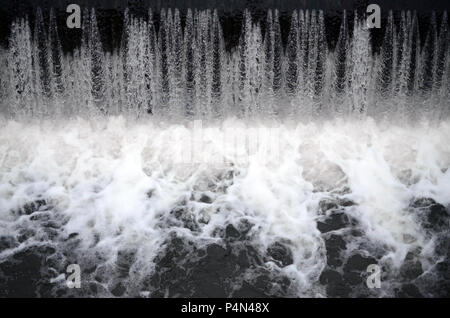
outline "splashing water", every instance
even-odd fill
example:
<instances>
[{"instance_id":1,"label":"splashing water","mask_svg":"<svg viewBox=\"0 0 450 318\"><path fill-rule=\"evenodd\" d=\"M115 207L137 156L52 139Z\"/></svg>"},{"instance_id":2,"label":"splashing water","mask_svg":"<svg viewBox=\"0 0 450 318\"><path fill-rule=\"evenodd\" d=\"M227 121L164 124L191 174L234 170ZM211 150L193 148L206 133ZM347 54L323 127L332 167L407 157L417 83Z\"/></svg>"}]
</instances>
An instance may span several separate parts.
<instances>
[{"instance_id":1,"label":"splashing water","mask_svg":"<svg viewBox=\"0 0 450 318\"><path fill-rule=\"evenodd\" d=\"M449 114L450 80L447 13L443 14L440 26L434 13L423 44L420 40L417 14L402 11L398 22L390 12L380 52L372 52L370 34L362 20L356 16L350 31L345 11L335 49L327 46L323 11L293 11L286 48L283 44L278 10L268 12L264 32L245 10L239 46L227 52L217 11L187 11L183 29L179 10L161 10L158 31L151 10L147 19L136 18L125 12L121 47L105 54L102 46L95 10L84 11L82 45L69 54L63 54L53 11L50 15L49 31L45 29L42 12L37 13L33 35L26 18L13 22L8 49L0 49L0 101L0 284L0 292L10 296L32 291L34 296L94 295L99 296L385 296L446 295L450 289L444 268L448 261L450 186ZM10 265L17 270L32 257L40 261L39 274L29 273L32 288L22 291L6 273ZM66 290L60 277L69 263L79 263L83 271L82 290ZM373 290L366 286L368 264L378 264L382 269L382 288ZM202 130L193 129L193 120L201 120Z\"/></svg>"}]
</instances>

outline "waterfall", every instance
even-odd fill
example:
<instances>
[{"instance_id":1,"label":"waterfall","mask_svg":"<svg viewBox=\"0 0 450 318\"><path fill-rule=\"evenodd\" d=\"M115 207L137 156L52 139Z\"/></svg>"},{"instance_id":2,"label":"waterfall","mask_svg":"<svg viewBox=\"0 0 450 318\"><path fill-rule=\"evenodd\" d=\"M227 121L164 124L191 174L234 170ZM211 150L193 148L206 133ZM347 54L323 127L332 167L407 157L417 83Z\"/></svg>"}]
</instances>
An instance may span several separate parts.
<instances>
[{"instance_id":1,"label":"waterfall","mask_svg":"<svg viewBox=\"0 0 450 318\"><path fill-rule=\"evenodd\" d=\"M344 110L342 106L344 102L346 92L347 88L347 83L349 76L347 73L347 66L349 59L348 55L349 53L349 38L347 20L347 15L344 9L338 39L335 50L335 68L334 81L333 85L334 93L333 97L337 99L336 110L338 113L342 113Z\"/></svg>"},{"instance_id":2,"label":"waterfall","mask_svg":"<svg viewBox=\"0 0 450 318\"><path fill-rule=\"evenodd\" d=\"M195 98L196 93L195 88L196 65L195 61L196 53L196 47L194 39L195 34L194 29L194 23L193 18L192 11L190 8L187 13L186 20L185 33L185 73L186 105L186 115L190 116L194 116Z\"/></svg>"},{"instance_id":3,"label":"waterfall","mask_svg":"<svg viewBox=\"0 0 450 318\"><path fill-rule=\"evenodd\" d=\"M280 91L282 87L283 76L282 72L282 68L283 50L281 38L281 31L279 18L279 14L278 10L275 10L273 25L273 40L274 45L273 66L273 90L276 97L280 97Z\"/></svg>"},{"instance_id":4,"label":"waterfall","mask_svg":"<svg viewBox=\"0 0 450 318\"><path fill-rule=\"evenodd\" d=\"M160 15L160 26L158 39L160 56L159 57L159 72L160 77L159 84L160 95L158 112L162 112L166 110L168 106L170 97L169 74L169 57L168 53L170 49L168 37L170 32L168 20L166 16L166 12L163 8Z\"/></svg>"},{"instance_id":5,"label":"waterfall","mask_svg":"<svg viewBox=\"0 0 450 318\"><path fill-rule=\"evenodd\" d=\"M393 17L393 12L391 10L389 14L386 28L382 46L380 66L378 78L378 90L380 94L384 97L390 97L393 88L392 86L394 78L394 74L396 62L395 41L395 27Z\"/></svg>"},{"instance_id":6,"label":"waterfall","mask_svg":"<svg viewBox=\"0 0 450 318\"><path fill-rule=\"evenodd\" d=\"M436 56L436 70L434 74L433 85L434 83L433 89L438 90L441 88L443 81L443 76L445 71L448 66L449 61L448 58L448 52L449 40L450 42L448 27L447 12L443 13L442 21L439 33L438 44L438 48Z\"/></svg>"},{"instance_id":7,"label":"waterfall","mask_svg":"<svg viewBox=\"0 0 450 318\"><path fill-rule=\"evenodd\" d=\"M374 30L359 11L325 12L317 8L289 12L273 8L263 12L254 6L238 13L222 8L206 10L170 8L160 0L148 11L137 1L118 18L115 12L84 7L80 29L68 29L59 18L65 14L54 9L12 19L5 45L0 45L0 297L14 297L300 297L447 297L450 292L449 266L450 166L450 55L447 11L423 15L410 10L383 12L382 29Z\"/></svg>"},{"instance_id":8,"label":"waterfall","mask_svg":"<svg viewBox=\"0 0 450 318\"><path fill-rule=\"evenodd\" d=\"M90 38L91 34L90 33L91 27L90 25L91 21L89 9L85 8L83 12L82 27L82 34L80 52L80 58L76 60L77 64L75 67L75 72L77 73L78 77L76 82L78 87L78 95L73 95L74 100L74 104L79 104L73 106L78 108L79 113L90 112L91 110L91 102L92 98L91 93L92 80L91 75L91 63L90 48L91 42ZM76 103L77 99L79 99L79 103Z\"/></svg>"},{"instance_id":9,"label":"waterfall","mask_svg":"<svg viewBox=\"0 0 450 318\"><path fill-rule=\"evenodd\" d=\"M287 117L303 119L320 116L330 117L363 114L378 118L387 118L394 113L405 117L424 116L432 112L436 118L448 115L449 74L448 21L446 12L441 15L439 23L436 13L431 14L424 43L420 41L419 19L416 12L401 11L396 19L392 11L388 13L382 42L379 52L372 52L370 32L366 27L363 18L354 14L353 33L349 32L347 11L343 11L339 33L335 46L330 48L326 39L327 29L324 12L320 10L301 10L292 12L287 37L287 44L283 44L279 10L268 10L263 27L253 20L249 10L243 11L242 28L238 46L226 51L222 26L217 10L187 10L184 17L178 9L162 9L159 13L159 21L155 21L153 11L149 10L147 19L135 17L126 9L123 18L124 25L120 46L109 52L104 51L95 10L86 8L83 13L81 43L71 52L63 53L55 12L51 9L47 25L41 10L37 10L33 35L27 18L13 20L8 48L0 50L0 61L2 65L0 87L4 112L9 116L79 116L125 114L135 117L154 116L180 121L184 118L224 118L228 116L251 117Z\"/></svg>"},{"instance_id":10,"label":"waterfall","mask_svg":"<svg viewBox=\"0 0 450 318\"><path fill-rule=\"evenodd\" d=\"M210 81L210 43L208 33L210 25L210 10L197 13L197 37L196 42L199 48L197 66L198 68L196 84L197 98L197 114L201 117L210 117L209 101Z\"/></svg>"},{"instance_id":11,"label":"waterfall","mask_svg":"<svg viewBox=\"0 0 450 318\"><path fill-rule=\"evenodd\" d=\"M317 62L318 50L318 32L316 14L316 10L312 10L310 14L310 21L308 39L308 54L307 75L306 73L307 82L305 83L307 95L310 99L314 98L315 88L315 82ZM313 108L311 112L316 112Z\"/></svg>"},{"instance_id":12,"label":"waterfall","mask_svg":"<svg viewBox=\"0 0 450 318\"><path fill-rule=\"evenodd\" d=\"M9 111L11 116L18 115L35 114L39 111L33 107L35 106L32 95L35 90L35 82L34 77L36 76L33 70L35 69L32 58L33 52L31 41L31 34L29 25L27 19L21 19L12 23L11 32L8 55L5 54L8 59L8 66L10 82L9 93L11 98L9 104Z\"/></svg>"},{"instance_id":13,"label":"waterfall","mask_svg":"<svg viewBox=\"0 0 450 318\"><path fill-rule=\"evenodd\" d=\"M183 65L183 32L182 34L180 15L178 9L175 9L171 25L171 30L170 37L171 41L170 45L171 49L169 53L170 55L169 62L170 60L170 84L172 96L171 97L171 115L177 116L182 113L180 107L184 107L181 102L182 100L182 95L184 94L182 81Z\"/></svg>"},{"instance_id":14,"label":"waterfall","mask_svg":"<svg viewBox=\"0 0 450 318\"><path fill-rule=\"evenodd\" d=\"M410 64L411 65L407 66L409 71L408 80L408 84L407 91L409 96L418 89L418 74L420 54L420 38L418 20L416 11L414 12L412 18L409 31L409 38L408 38L410 49L409 48L410 60Z\"/></svg>"},{"instance_id":15,"label":"waterfall","mask_svg":"<svg viewBox=\"0 0 450 318\"><path fill-rule=\"evenodd\" d=\"M298 60L299 42L298 44L299 36L299 30L297 13L295 10L292 15L291 21L291 25L288 39L287 50L286 54L287 58L288 67L286 75L286 93L288 96L292 96L296 95L298 87Z\"/></svg>"},{"instance_id":16,"label":"waterfall","mask_svg":"<svg viewBox=\"0 0 450 318\"><path fill-rule=\"evenodd\" d=\"M353 32L354 39L351 50L351 62L352 66L351 71L351 89L352 103L349 112L363 113L367 111L370 79L371 67L371 56L370 35L365 23L362 21L358 20L355 13L354 29Z\"/></svg>"},{"instance_id":17,"label":"waterfall","mask_svg":"<svg viewBox=\"0 0 450 318\"><path fill-rule=\"evenodd\" d=\"M35 84L37 88L37 103L43 107L36 112L47 116L51 111L49 101L52 96L51 83L51 76L49 64L50 59L48 49L47 33L44 26L43 14L39 7L36 14L36 18L34 32L34 54L33 59L35 67L33 69L35 73L36 80Z\"/></svg>"},{"instance_id":18,"label":"waterfall","mask_svg":"<svg viewBox=\"0 0 450 318\"><path fill-rule=\"evenodd\" d=\"M149 58L148 56L149 69L146 70L148 78L147 81L147 91L149 94L147 113L152 114L156 106L158 99L157 82L158 84L158 66L157 62L158 58L157 56L158 52L157 47L157 41L156 34L153 17L153 13L151 9L149 9L148 16L148 50ZM148 88L148 83L151 85Z\"/></svg>"},{"instance_id":19,"label":"waterfall","mask_svg":"<svg viewBox=\"0 0 450 318\"><path fill-rule=\"evenodd\" d=\"M422 52L422 65L421 82L421 88L426 92L430 92L433 87L433 79L436 72L436 67L438 47L438 41L436 16L434 12L433 12L430 19L429 28L427 33L426 38Z\"/></svg>"},{"instance_id":20,"label":"waterfall","mask_svg":"<svg viewBox=\"0 0 450 318\"><path fill-rule=\"evenodd\" d=\"M273 21L272 10L269 9L267 14L266 27L264 39L264 73L262 83L262 94L265 100L263 103L263 113L266 115L270 115L274 113L272 108L273 102L273 56L274 52L273 43Z\"/></svg>"},{"instance_id":21,"label":"waterfall","mask_svg":"<svg viewBox=\"0 0 450 318\"><path fill-rule=\"evenodd\" d=\"M217 10L214 10L212 24L212 72L211 95L211 100L213 107L213 113L215 117L220 116L222 112L221 102L222 94L222 67L224 62L222 53L224 50L222 39L222 32L221 27L219 21Z\"/></svg>"},{"instance_id":22,"label":"waterfall","mask_svg":"<svg viewBox=\"0 0 450 318\"><path fill-rule=\"evenodd\" d=\"M326 62L328 52L327 51L327 42L325 32L325 28L324 15L321 9L317 18L317 52L315 74L315 80L314 93L317 99L321 100L322 95L325 84Z\"/></svg>"},{"instance_id":23,"label":"waterfall","mask_svg":"<svg viewBox=\"0 0 450 318\"><path fill-rule=\"evenodd\" d=\"M52 90L57 96L61 96L64 90L62 63L63 65L62 56L62 51L61 44L59 38L55 14L53 8L50 12L49 40L50 56L51 60L52 80Z\"/></svg>"},{"instance_id":24,"label":"waterfall","mask_svg":"<svg viewBox=\"0 0 450 318\"><path fill-rule=\"evenodd\" d=\"M89 48L90 46L91 71L92 85L91 89L93 100L94 102L101 112L106 113L107 111L104 104L106 102L104 99L105 83L104 60L104 56L96 18L95 9L92 9L91 15L90 28L90 35L89 39L90 43Z\"/></svg>"},{"instance_id":25,"label":"waterfall","mask_svg":"<svg viewBox=\"0 0 450 318\"><path fill-rule=\"evenodd\" d=\"M252 109L246 106L252 104L250 89L249 71L248 67L250 66L250 52L249 47L252 29L252 25L251 18L249 11L245 9L243 20L243 24L241 37L239 43L239 68L238 66L239 73L239 94L238 101L239 99L238 109L238 114L245 115Z\"/></svg>"}]
</instances>

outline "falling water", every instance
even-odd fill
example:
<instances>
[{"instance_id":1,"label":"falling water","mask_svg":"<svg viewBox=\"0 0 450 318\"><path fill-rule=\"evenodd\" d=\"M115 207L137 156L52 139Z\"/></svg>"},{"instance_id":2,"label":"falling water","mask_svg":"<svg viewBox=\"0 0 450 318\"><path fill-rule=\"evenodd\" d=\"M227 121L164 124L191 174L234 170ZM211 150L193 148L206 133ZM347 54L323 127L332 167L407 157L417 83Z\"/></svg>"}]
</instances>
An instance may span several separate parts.
<instances>
[{"instance_id":1,"label":"falling water","mask_svg":"<svg viewBox=\"0 0 450 318\"><path fill-rule=\"evenodd\" d=\"M50 14L49 29L45 28L42 12L38 9L33 35L27 19L17 19L12 23L8 49L0 51L0 59L7 66L2 77L2 108L7 116L40 116L105 114L125 114L137 117L152 115L179 120L183 118L224 118L231 115L241 117L274 115L280 118L288 116L301 118L361 115L383 118L398 114L407 117L414 115L440 118L448 112L448 62L449 54L447 13L443 14L440 27L434 12L431 17L424 44L420 43L417 13L408 11L400 12L399 21L395 21L393 13L389 11L380 52L372 53L370 33L363 19L355 14L353 32L349 32L347 13L343 12L338 41L334 49L330 49L327 44L323 11L293 11L286 46L283 47L278 10L268 10L265 32L253 21L249 11L244 11L242 31L238 46L230 51L226 50L217 11L188 11L183 30L179 11L169 9L160 11L159 31L156 35L152 10L146 19L133 17L127 10L124 15L124 29L121 46L110 54L103 51L95 10L84 11L81 46L73 52L63 55L53 10Z\"/></svg>"},{"instance_id":2,"label":"falling water","mask_svg":"<svg viewBox=\"0 0 450 318\"><path fill-rule=\"evenodd\" d=\"M54 11L50 11L48 22L39 9L33 27L27 18L18 18L12 22L8 46L0 48L0 296L151 296L155 297L304 296L448 296L450 183L450 57L447 13L430 15L429 26L423 30L416 11L388 12L383 26L380 45L375 45L363 16L343 10L336 43L327 38L329 27L323 10L294 10L285 31L279 10L269 10L263 21L256 21L247 9L242 14L242 26L236 47L227 48L218 10L186 10L184 17L178 9L145 12L146 17L136 17L125 9L120 45L106 52L95 9L84 9L80 43L73 51L64 53ZM82 269L82 288L69 290L61 276L66 273L66 264L79 264ZM369 289L366 284L367 265L378 264L383 270L381 288Z\"/></svg>"}]
</instances>

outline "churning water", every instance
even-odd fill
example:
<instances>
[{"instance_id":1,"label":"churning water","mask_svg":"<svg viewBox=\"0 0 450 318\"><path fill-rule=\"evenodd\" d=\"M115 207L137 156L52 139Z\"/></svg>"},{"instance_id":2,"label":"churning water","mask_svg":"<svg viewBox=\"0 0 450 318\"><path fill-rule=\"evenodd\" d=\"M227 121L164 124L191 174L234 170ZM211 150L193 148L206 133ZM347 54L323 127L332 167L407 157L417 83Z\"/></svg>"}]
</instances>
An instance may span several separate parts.
<instances>
[{"instance_id":1,"label":"churning water","mask_svg":"<svg viewBox=\"0 0 450 318\"><path fill-rule=\"evenodd\" d=\"M0 151L0 291L1 295L80 296L338 296L449 296L450 120L450 58L447 14L432 15L426 35L421 37L416 13L400 12L398 21L389 13L380 52L371 52L370 32L356 15L351 31L344 11L336 47L328 48L323 11L293 11L286 48L282 45L278 10L268 12L264 32L245 11L239 46L226 52L217 11L188 11L182 25L179 10L161 10L156 31L151 10L147 19L138 19L125 12L121 47L107 54L103 50L94 9L84 13L82 44L70 54L63 54L53 12L47 27L39 10L32 33L28 20L20 18L12 23L9 47L0 51ZM81 265L81 289L67 289L64 276L68 264ZM366 283L370 263L380 266L381 288L369 288Z\"/></svg>"}]
</instances>

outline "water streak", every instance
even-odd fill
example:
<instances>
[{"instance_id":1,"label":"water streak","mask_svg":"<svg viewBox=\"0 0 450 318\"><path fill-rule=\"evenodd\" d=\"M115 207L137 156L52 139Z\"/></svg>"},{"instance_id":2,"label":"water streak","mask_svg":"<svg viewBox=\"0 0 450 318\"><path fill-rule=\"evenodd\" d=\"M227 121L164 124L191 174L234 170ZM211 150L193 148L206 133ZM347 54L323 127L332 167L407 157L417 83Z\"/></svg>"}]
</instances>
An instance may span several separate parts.
<instances>
[{"instance_id":1,"label":"water streak","mask_svg":"<svg viewBox=\"0 0 450 318\"><path fill-rule=\"evenodd\" d=\"M417 118L423 116L434 118L445 118L449 112L449 38L447 14L442 14L440 27L435 12L431 16L423 45L420 41L418 18L416 12L402 11L398 19L389 11L380 52L372 52L371 35L363 18L354 14L353 32L349 32L348 14L344 10L337 44L333 49L327 46L324 12L320 10L293 11L291 18L287 44L283 46L279 11L268 10L264 29L254 22L248 9L243 14L243 23L239 45L230 51L225 50L223 33L217 10L188 10L183 25L179 10L164 9L160 12L159 31L155 27L153 13L150 9L146 19L134 17L126 10L124 14L124 30L120 47L110 52L103 51L95 9L84 10L81 46L68 54L63 54L54 12L51 10L48 30L40 9L37 10L33 35L27 19L17 19L12 23L8 49L0 50L0 60L3 65L0 86L3 113L9 117L32 116L40 117L67 116L90 116L94 114L112 115L121 114L139 117L152 115L175 120L186 118L225 118L229 116L248 117L289 117L300 120L318 117L363 116L386 118L399 115L403 118Z\"/></svg>"}]
</instances>

